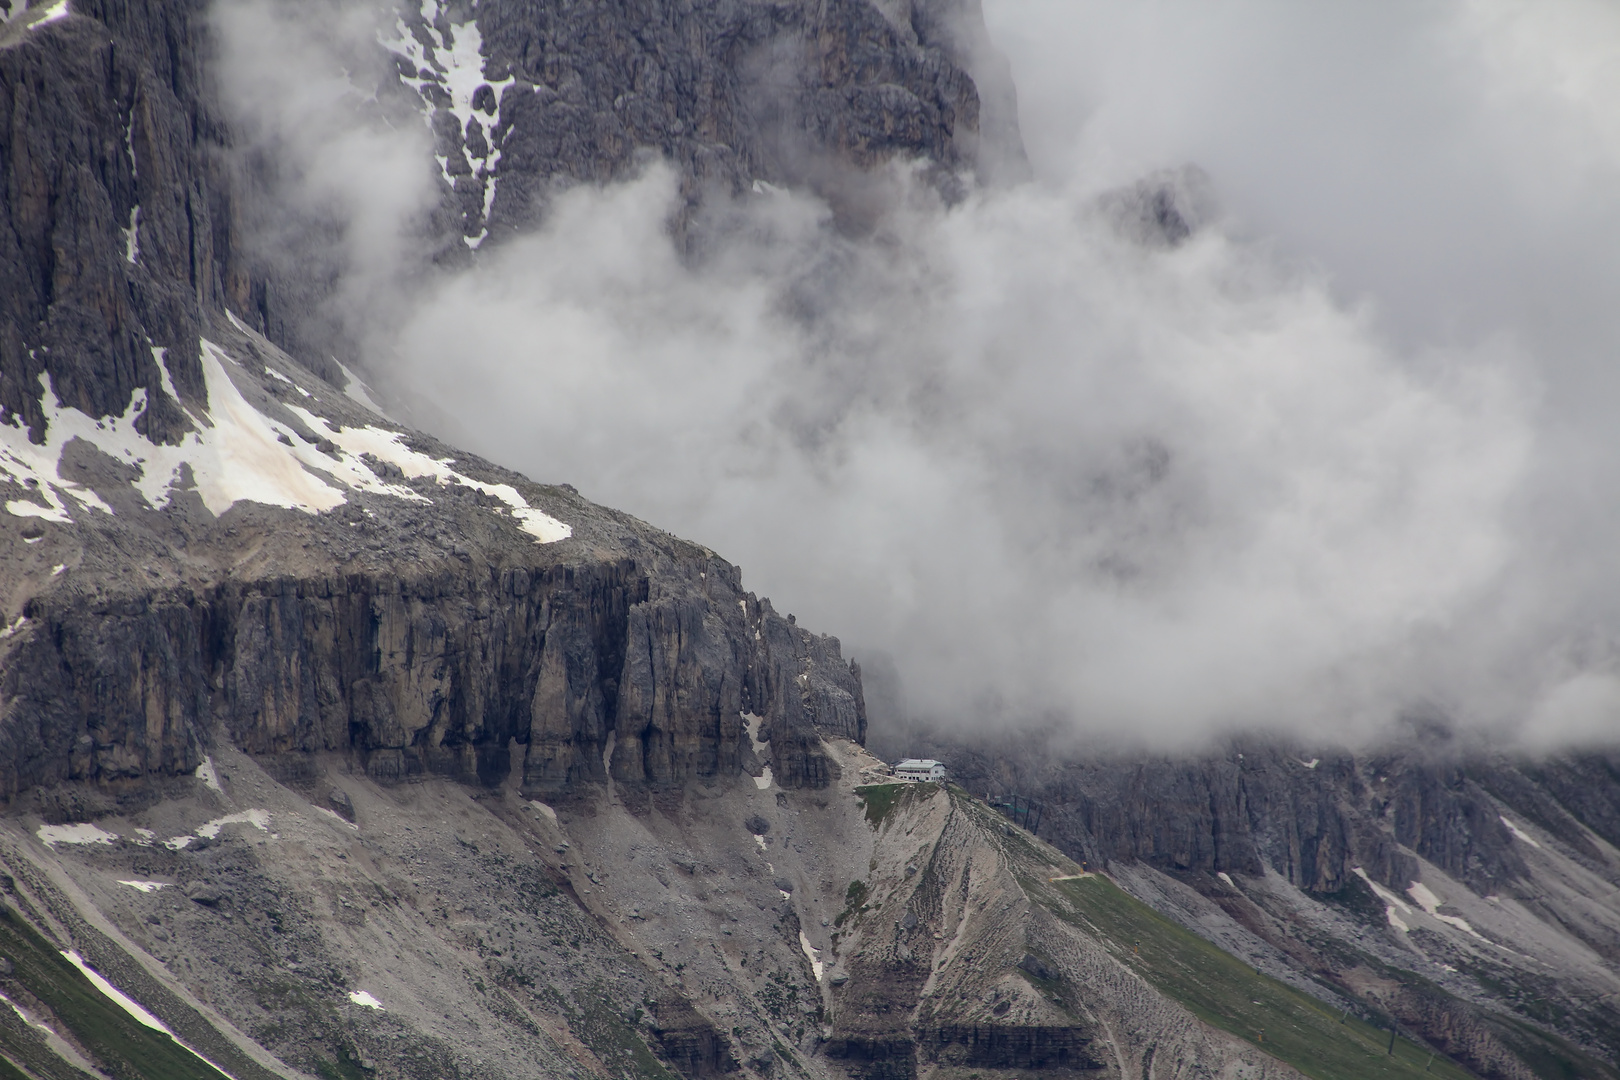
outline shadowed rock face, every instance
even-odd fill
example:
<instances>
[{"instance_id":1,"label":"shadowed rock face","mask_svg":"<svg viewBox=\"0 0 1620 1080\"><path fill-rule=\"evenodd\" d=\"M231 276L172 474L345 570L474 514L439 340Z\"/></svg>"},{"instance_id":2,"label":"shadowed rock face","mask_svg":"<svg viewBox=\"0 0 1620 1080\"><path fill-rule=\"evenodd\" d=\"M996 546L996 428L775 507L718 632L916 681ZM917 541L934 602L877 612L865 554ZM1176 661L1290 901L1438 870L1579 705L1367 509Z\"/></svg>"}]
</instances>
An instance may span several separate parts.
<instances>
[{"instance_id":1,"label":"shadowed rock face","mask_svg":"<svg viewBox=\"0 0 1620 1080\"><path fill-rule=\"evenodd\" d=\"M1145 901L1226 949L1247 953L1252 967L1330 987L1348 1002L1365 1001L1485 1076L1530 1076L1522 1062L1538 1058L1496 1015L1513 1010L1604 1061L1620 1046L1620 1015L1612 1004L1620 926L1614 914L1620 871L1614 840L1620 792L1620 762L1613 753L1588 753L1535 761L1460 748L1439 728L1416 731L1406 742L1376 751L1304 750L1280 740L1244 740L1207 755L1173 758L1097 753L1031 736L1003 736L993 745L886 727L880 715L872 737L878 752L927 754L949 762L953 777L976 794L1014 792L1045 805L1040 834L1092 869L1111 868ZM1568 1065L1572 1075L1609 1075L1591 1061Z\"/></svg>"},{"instance_id":2,"label":"shadowed rock face","mask_svg":"<svg viewBox=\"0 0 1620 1080\"><path fill-rule=\"evenodd\" d=\"M181 397L195 401L203 392L196 345L202 308L222 304L239 261L232 226L231 186L222 157L222 128L205 92L200 51L203 0L129 4L80 0L67 16L31 30L22 18L0 28L0 169L0 401L9 421L41 432L39 375L48 371L60 401L97 417L123 412L137 387L149 394L148 433L158 440L173 440L187 425L177 403L164 393L152 348L169 349L172 384Z\"/></svg>"},{"instance_id":3,"label":"shadowed rock face","mask_svg":"<svg viewBox=\"0 0 1620 1080\"><path fill-rule=\"evenodd\" d=\"M922 1033L920 1041L934 1060L946 1065L1001 1069L1101 1069L1103 1065L1088 1048L1093 1041L1092 1032L1083 1028L1042 1026L1018 1027L985 1024L941 1026Z\"/></svg>"},{"instance_id":4,"label":"shadowed rock face","mask_svg":"<svg viewBox=\"0 0 1620 1080\"><path fill-rule=\"evenodd\" d=\"M559 4L506 0L479 6L478 21L489 53L484 72L491 82L515 79L500 95L492 142L502 147L493 220L496 226L526 223L552 177L605 181L632 168L638 150L653 149L681 164L693 185L712 183L736 192L757 178L781 184L803 182L807 170L840 162L867 167L897 156L923 157L951 169L975 162L980 116L979 96L960 50L940 24L958 5L950 1L880 5L864 0L807 3ZM464 149L467 131L444 131L449 148ZM469 236L478 232L477 202L468 202Z\"/></svg>"},{"instance_id":5,"label":"shadowed rock face","mask_svg":"<svg viewBox=\"0 0 1620 1080\"><path fill-rule=\"evenodd\" d=\"M342 382L329 357L349 351L325 304L339 271L330 256L336 222L276 217L274 153L255 156L236 146L208 64L214 53L205 0L74 0L69 15L31 29L25 14L0 31L0 402L9 420L41 435L40 376L48 373L58 399L95 417L122 414L137 389L148 395L143 431L171 443L190 427L180 406L204 397L197 336L225 306L325 379ZM927 159L946 188L980 161L981 97L970 71L982 68L992 93L996 160L1023 161L1005 65L990 49L973 0L628 3L485 0L477 5L408 6L406 33L430 45L474 26L484 42L470 120L461 125L436 74L396 55L398 75L433 75L419 90L396 84L405 109L433 109L435 152L444 157L443 210L435 219L441 258L466 259L464 239L507 236L535 224L559 186L625 177L649 155L664 156L682 171L689 214L705 192L730 198L757 180L819 189L840 206L861 202L860 170L894 159ZM156 349L161 350L176 400L165 389Z\"/></svg>"},{"instance_id":6,"label":"shadowed rock face","mask_svg":"<svg viewBox=\"0 0 1620 1080\"><path fill-rule=\"evenodd\" d=\"M546 552L461 524L474 509L434 495L426 517L381 506L320 517L238 508L219 521L183 492L158 513L114 482L127 465L78 448L62 456L120 515L49 530L14 518L6 529L19 566L59 548L75 582L19 580L8 601L31 629L7 643L0 787L7 795L68 779L127 785L195 768L214 729L294 775L297 754L353 750L369 774L389 781L433 773L496 784L516 768L526 789L558 794L587 781L662 786L759 767L740 714L757 713L778 784L825 787L836 770L818 748L820 734L865 737L859 674L838 656L837 642L806 633L739 588L735 569L599 508L605 533ZM206 0L75 0L67 16L33 27L26 13L0 29L0 163L0 401L6 421L42 439L47 405L119 417L144 393L134 426L154 441L179 444L209 406L198 343L217 340L264 378L341 380L324 347L334 340L316 301L332 284L317 261L284 273L249 242L273 179L234 146L208 65L213 54ZM975 165L980 98L968 70L988 54L975 5L949 0L909 3L562 4L488 0L481 4L411 7L405 33L442 44L472 26L483 38L474 122L457 128L442 89L399 87L401 98L433 112L457 231L472 236L532 225L554 185L622 177L651 149L684 170L689 194L742 192L752 180L821 185L891 158L927 158L946 173ZM230 326L225 309L269 339ZM298 368L273 342L306 358Z\"/></svg>"},{"instance_id":7,"label":"shadowed rock face","mask_svg":"<svg viewBox=\"0 0 1620 1080\"><path fill-rule=\"evenodd\" d=\"M923 734L899 736L908 750L949 760L953 775L972 791L1017 791L1046 805L1041 834L1093 865L1129 858L1174 871L1257 873L1267 866L1308 892L1331 893L1346 887L1356 866L1387 885L1414 880L1414 854L1466 882L1483 896L1525 877L1525 864L1511 832L1501 819L1505 807L1557 832L1596 864L1604 857L1584 831L1587 827L1612 844L1620 821L1615 809L1619 769L1612 756L1594 755L1534 764L1501 756L1470 755L1455 748L1415 745L1365 755L1248 741L1217 754L1188 758L1134 757L1047 749L1041 737L990 746ZM894 754L894 732L882 731L877 750Z\"/></svg>"},{"instance_id":8,"label":"shadowed rock face","mask_svg":"<svg viewBox=\"0 0 1620 1080\"><path fill-rule=\"evenodd\" d=\"M674 995L669 995L655 1003L651 1030L665 1056L682 1075L693 1080L702 1080L738 1071L738 1063L731 1054L729 1041L685 999Z\"/></svg>"},{"instance_id":9,"label":"shadowed rock face","mask_svg":"<svg viewBox=\"0 0 1620 1080\"><path fill-rule=\"evenodd\" d=\"M711 556L676 560L653 570L628 558L518 565L483 559L527 555L521 550L477 553L479 565L377 567L346 574L284 575L130 595L40 596L26 609L30 627L5 660L6 711L0 722L0 789L5 795L65 780L130 781L194 770L216 721L239 748L269 757L353 750L369 776L390 782L433 773L490 785L507 779L513 740L521 747L523 787L544 796L607 780L656 787L742 772L754 757L739 714L762 715L776 780L786 787L826 786L830 768L816 747L821 733L859 740L865 732L857 669L840 661L837 642L799 630L739 587L736 571Z\"/></svg>"}]
</instances>

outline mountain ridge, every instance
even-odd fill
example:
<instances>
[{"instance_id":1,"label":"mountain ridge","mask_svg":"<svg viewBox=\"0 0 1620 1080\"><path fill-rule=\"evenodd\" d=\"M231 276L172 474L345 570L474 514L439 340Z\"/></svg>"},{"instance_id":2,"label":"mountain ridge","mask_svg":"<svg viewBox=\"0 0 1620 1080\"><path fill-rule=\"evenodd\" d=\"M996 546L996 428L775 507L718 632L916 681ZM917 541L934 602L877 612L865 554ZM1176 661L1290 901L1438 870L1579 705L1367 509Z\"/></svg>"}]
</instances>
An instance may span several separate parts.
<instances>
[{"instance_id":1,"label":"mountain ridge","mask_svg":"<svg viewBox=\"0 0 1620 1080\"><path fill-rule=\"evenodd\" d=\"M453 448L380 414L338 359L355 356L327 300L340 269L319 221L273 250L260 234L278 179L227 120L204 0L73 1L9 13L0 35L0 267L0 555L5 561L0 663L0 1069L26 1076L443 1077L551 1076L914 1080L1431 1075L1611 1077L1620 1042L1620 787L1612 754L1539 763L1468 756L1441 739L1365 754L1248 741L1213 755L1126 760L1000 736L992 747L928 732L867 706L871 688L835 638L809 632L743 587L740 571L710 550ZM747 198L753 182L792 184L825 200L838 228L861 229L876 164L921 160L942 198L1020 174L1014 95L972 2L436 4L402 13L386 90L428 125L443 171L424 256L453 265L541 219L557 186L620 179L649 147L679 169L688 232L704 199ZM1195 171L1140 184L1115 200L1135 241L1173 247L1197 228ZM934 752L965 787L895 787L865 743L889 754ZM1049 804L1038 839L974 796L1015 791Z\"/></svg>"}]
</instances>

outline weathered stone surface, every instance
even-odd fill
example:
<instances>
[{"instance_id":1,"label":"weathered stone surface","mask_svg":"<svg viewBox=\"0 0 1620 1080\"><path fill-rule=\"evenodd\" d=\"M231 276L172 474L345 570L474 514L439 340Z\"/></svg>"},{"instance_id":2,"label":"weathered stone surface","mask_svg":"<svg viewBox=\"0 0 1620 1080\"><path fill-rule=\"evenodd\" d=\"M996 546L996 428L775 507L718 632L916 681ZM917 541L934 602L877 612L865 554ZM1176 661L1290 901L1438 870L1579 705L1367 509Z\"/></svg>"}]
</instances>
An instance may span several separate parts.
<instances>
[{"instance_id":1,"label":"weathered stone surface","mask_svg":"<svg viewBox=\"0 0 1620 1080\"><path fill-rule=\"evenodd\" d=\"M785 786L822 786L830 768L816 747L822 734L854 738L864 731L857 674L838 659L836 642L789 626L737 587L735 572L712 560L713 596L690 591L653 597L647 573L630 559L410 576L362 574L231 582L205 590L130 596L113 602L38 600L27 614L37 627L14 651L4 667L6 712L0 722L0 789L8 796L33 786L80 779L110 782L196 769L216 720L239 747L260 756L353 750L373 778L395 781L433 773L491 785L507 777L510 741L524 745L523 784L540 793L606 779L602 753L612 738L611 772L617 782L658 786L741 772L747 740L739 714L757 710L771 724L778 780Z\"/></svg>"},{"instance_id":2,"label":"weathered stone surface","mask_svg":"<svg viewBox=\"0 0 1620 1080\"><path fill-rule=\"evenodd\" d=\"M684 998L671 994L659 999L653 1007L651 1030L664 1056L689 1080L700 1080L738 1071L738 1064L730 1049L729 1041Z\"/></svg>"},{"instance_id":3,"label":"weathered stone surface","mask_svg":"<svg viewBox=\"0 0 1620 1080\"><path fill-rule=\"evenodd\" d=\"M205 395L196 345L201 328L226 307L329 380L339 378L330 354L353 351L325 302L341 269L330 257L334 222L279 212L275 155L240 146L217 95L206 0L76 0L68 16L36 27L0 25L0 409L9 419L41 434L40 375L48 374L59 400L96 417L122 413L138 390L150 402L141 427L159 441L173 441L190 426L180 405ZM814 188L846 208L859 207L859 170L895 158L928 160L947 189L980 161L981 107L973 70L993 88L990 144L1016 175L1023 159L1005 64L989 47L975 0L914 0L906 3L715 0L684 4L488 0L456 17L476 20L484 41L484 74L504 90L480 87L474 101L480 120L463 128L441 107L434 133L455 185L444 192L444 258L466 258L462 235L503 237L534 225L559 187L627 176L652 154L679 167L690 209L708 192L729 198L757 180ZM407 12L412 32L427 34L419 10ZM472 172L464 148L494 168ZM450 4L434 24L448 32ZM161 362L179 400L165 392ZM486 186L497 187L485 221ZM401 101L423 104L400 84Z\"/></svg>"},{"instance_id":4,"label":"weathered stone surface","mask_svg":"<svg viewBox=\"0 0 1620 1080\"><path fill-rule=\"evenodd\" d=\"M1087 1049L1093 1038L1089 1030L1073 1027L1031 1026L981 1025L940 1025L918 1034L923 1053L941 1064L965 1067L1007 1069L1036 1069L1051 1068L1085 1070L1100 1069L1105 1065Z\"/></svg>"},{"instance_id":5,"label":"weathered stone surface","mask_svg":"<svg viewBox=\"0 0 1620 1080\"><path fill-rule=\"evenodd\" d=\"M977 3L952 0L789 2L757 3L717 0L685 4L557 4L532 0L486 0L477 13L486 46L486 77L516 80L499 98L493 141L502 147L489 226L493 235L517 229L534 220L557 181L602 181L628 173L649 149L680 165L693 199L706 187L739 194L754 180L815 187L833 196L850 178L844 171L899 158L924 158L945 170L974 169L981 159L981 98L972 73L982 69L996 96L989 117L996 160L1023 162L1009 80L985 38ZM440 153L459 157L467 136L450 125L440 134ZM479 234L483 179L468 177L480 190L465 221L467 236Z\"/></svg>"},{"instance_id":6,"label":"weathered stone surface","mask_svg":"<svg viewBox=\"0 0 1620 1080\"><path fill-rule=\"evenodd\" d=\"M1308 892L1331 893L1347 886L1354 866L1398 890L1417 877L1414 853L1486 895L1525 876L1524 861L1501 817L1498 798L1544 827L1570 836L1578 848L1586 814L1593 829L1614 828L1612 788L1600 781L1616 767L1609 757L1593 755L1539 764L1413 745L1367 756L1249 741L1208 757L1140 758L1047 749L1044 738L1004 741L995 747L919 734L906 740L907 752L928 753L948 761L954 777L974 791L1015 791L1046 804L1041 834L1094 866L1116 859L1138 859L1170 870L1258 874L1268 866ZM1596 784L1580 784L1582 775L1600 778Z\"/></svg>"}]
</instances>

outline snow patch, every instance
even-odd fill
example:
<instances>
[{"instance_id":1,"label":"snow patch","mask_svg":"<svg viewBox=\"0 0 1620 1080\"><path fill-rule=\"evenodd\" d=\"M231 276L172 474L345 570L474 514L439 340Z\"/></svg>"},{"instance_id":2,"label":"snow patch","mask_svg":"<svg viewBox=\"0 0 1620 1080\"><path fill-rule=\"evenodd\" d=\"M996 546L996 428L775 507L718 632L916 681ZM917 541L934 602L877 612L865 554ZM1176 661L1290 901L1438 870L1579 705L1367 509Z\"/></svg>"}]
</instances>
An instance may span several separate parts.
<instances>
[{"instance_id":1,"label":"snow patch","mask_svg":"<svg viewBox=\"0 0 1620 1080\"><path fill-rule=\"evenodd\" d=\"M154 1015L118 989L98 972L88 966L75 949L60 954L72 963L106 996L116 1003L138 1022L147 1027L169 1036L176 1044L231 1080L232 1076L181 1040Z\"/></svg>"},{"instance_id":2,"label":"snow patch","mask_svg":"<svg viewBox=\"0 0 1620 1080\"><path fill-rule=\"evenodd\" d=\"M767 744L758 738L758 731L763 718L753 713L741 713L740 717L744 721L745 731L756 754L762 756ZM767 790L773 782L773 774L770 766L766 765L761 776L752 778L758 790ZM746 612L746 602L740 601L743 605Z\"/></svg>"},{"instance_id":3,"label":"snow patch","mask_svg":"<svg viewBox=\"0 0 1620 1080\"><path fill-rule=\"evenodd\" d=\"M531 799L528 804L554 825L558 825L558 819L556 813L553 808L543 803Z\"/></svg>"},{"instance_id":4,"label":"snow patch","mask_svg":"<svg viewBox=\"0 0 1620 1080\"><path fill-rule=\"evenodd\" d=\"M819 952L810 942L802 928L799 933L799 942L802 950L810 963L815 979L818 983L823 981L825 972L825 964L820 960Z\"/></svg>"},{"instance_id":5,"label":"snow patch","mask_svg":"<svg viewBox=\"0 0 1620 1080\"><path fill-rule=\"evenodd\" d=\"M153 444L135 430L135 423L148 407L146 389L137 389L125 414L97 421L74 408L60 406L48 375L41 374L42 404L47 426L43 445L29 443L27 430L0 425L0 474L35 493L46 505L24 498L5 503L12 515L42 517L65 525L73 520L68 497L83 509L114 513L96 492L63 478L58 471L63 449L76 438L84 439L104 453L140 470L134 486L152 507L165 506L184 465L189 465L200 497L213 515L221 515L238 501L253 501L312 513L342 505L346 497L306 467L332 469L332 461L256 410L240 394L223 367L229 357L210 341L202 341L201 360L210 407L201 417L188 413L198 427L177 446ZM290 447L277 440L284 434L295 442ZM165 391L173 389L163 365Z\"/></svg>"},{"instance_id":6,"label":"snow patch","mask_svg":"<svg viewBox=\"0 0 1620 1080\"><path fill-rule=\"evenodd\" d=\"M1299 763L1304 767L1310 770L1314 770L1320 763L1321 758L1314 758L1307 762L1302 760Z\"/></svg>"},{"instance_id":7,"label":"snow patch","mask_svg":"<svg viewBox=\"0 0 1620 1080\"><path fill-rule=\"evenodd\" d=\"M46 1032L53 1032L49 1026L36 1020L32 1016L4 994L0 992L0 1001L9 1006L13 1011L25 1024Z\"/></svg>"},{"instance_id":8,"label":"snow patch","mask_svg":"<svg viewBox=\"0 0 1620 1080\"><path fill-rule=\"evenodd\" d=\"M131 264L137 264L140 256L139 237L139 231L140 207L137 205L132 208L129 227L124 230L126 237L126 261Z\"/></svg>"},{"instance_id":9,"label":"snow patch","mask_svg":"<svg viewBox=\"0 0 1620 1080\"><path fill-rule=\"evenodd\" d=\"M1222 871L1217 873L1217 876L1230 887L1236 890L1237 888L1234 881L1227 872Z\"/></svg>"},{"instance_id":10,"label":"snow patch","mask_svg":"<svg viewBox=\"0 0 1620 1080\"><path fill-rule=\"evenodd\" d=\"M33 30L47 23L55 21L65 17L69 14L68 0L55 0L57 1L46 8L44 14L29 26L28 30Z\"/></svg>"},{"instance_id":11,"label":"snow patch","mask_svg":"<svg viewBox=\"0 0 1620 1080\"><path fill-rule=\"evenodd\" d=\"M151 893L170 886L170 883L139 880L128 880L120 879L117 883L125 885L144 893Z\"/></svg>"},{"instance_id":12,"label":"snow patch","mask_svg":"<svg viewBox=\"0 0 1620 1080\"><path fill-rule=\"evenodd\" d=\"M358 1005L381 1011L383 1007L379 1000L368 992L363 990L349 992L348 999Z\"/></svg>"},{"instance_id":13,"label":"snow patch","mask_svg":"<svg viewBox=\"0 0 1620 1080\"><path fill-rule=\"evenodd\" d=\"M369 387L350 369L334 358L332 358L347 381L342 391L347 397L380 416L387 418L387 414L371 395Z\"/></svg>"},{"instance_id":14,"label":"snow patch","mask_svg":"<svg viewBox=\"0 0 1620 1080\"><path fill-rule=\"evenodd\" d=\"M59 575L66 570L66 564L55 564L50 572L50 576L54 577Z\"/></svg>"},{"instance_id":15,"label":"snow patch","mask_svg":"<svg viewBox=\"0 0 1620 1080\"><path fill-rule=\"evenodd\" d=\"M1500 816L1500 820L1503 824L1517 840L1527 843L1536 848L1540 849L1542 845L1513 822L1504 816Z\"/></svg>"},{"instance_id":16,"label":"snow patch","mask_svg":"<svg viewBox=\"0 0 1620 1080\"><path fill-rule=\"evenodd\" d=\"M195 776L204 783L206 787L222 795L225 794L218 778L217 772L210 756L205 756L204 762L198 766L194 772Z\"/></svg>"},{"instance_id":17,"label":"snow patch","mask_svg":"<svg viewBox=\"0 0 1620 1080\"><path fill-rule=\"evenodd\" d=\"M37 837L49 848L54 850L57 844L96 844L111 845L119 839L118 835L107 832L92 824L86 823L64 825L41 825L36 832Z\"/></svg>"},{"instance_id":18,"label":"snow patch","mask_svg":"<svg viewBox=\"0 0 1620 1080\"><path fill-rule=\"evenodd\" d=\"M358 831L358 826L344 818L333 810L323 807L315 807L317 812L351 830Z\"/></svg>"},{"instance_id":19,"label":"snow patch","mask_svg":"<svg viewBox=\"0 0 1620 1080\"><path fill-rule=\"evenodd\" d=\"M1439 898L1423 883L1419 882L1410 885L1406 891L1421 908L1430 915L1435 914L1440 904Z\"/></svg>"},{"instance_id":20,"label":"snow patch","mask_svg":"<svg viewBox=\"0 0 1620 1080\"><path fill-rule=\"evenodd\" d=\"M301 407L287 406L291 411L318 433L330 439L362 468L359 458L361 454L370 454L399 468L407 478L431 477L442 485L458 484L472 488L503 502L520 527L542 544L552 543L571 537L572 527L532 507L511 485L484 483L451 469L454 459L438 459L405 446L403 433L369 425L365 427L339 427ZM378 489L420 501L427 501L410 489L381 483L366 469Z\"/></svg>"},{"instance_id":21,"label":"snow patch","mask_svg":"<svg viewBox=\"0 0 1620 1080\"><path fill-rule=\"evenodd\" d=\"M330 460L258 411L242 395L225 371L224 361L230 358L216 345L204 339L201 346L213 428L206 439L197 435L195 445L204 453L194 454L191 463L201 498L216 517L238 501L250 501L313 513L334 508L346 502L345 496L305 466L330 472ZM178 472L178 463L163 487L167 489ZM294 441L291 447L278 440L283 433Z\"/></svg>"},{"instance_id":22,"label":"snow patch","mask_svg":"<svg viewBox=\"0 0 1620 1080\"><path fill-rule=\"evenodd\" d=\"M249 810L211 820L195 830L195 835L210 839L216 838L222 827L231 824L249 824L261 831L267 832L271 813L262 809L249 809Z\"/></svg>"},{"instance_id":23,"label":"snow patch","mask_svg":"<svg viewBox=\"0 0 1620 1080\"><path fill-rule=\"evenodd\" d=\"M1489 944L1494 944L1477 932L1466 920L1459 917L1442 914L1438 911L1441 901L1428 887L1420 882L1408 886L1407 892L1427 914L1441 922L1454 927Z\"/></svg>"},{"instance_id":24,"label":"snow patch","mask_svg":"<svg viewBox=\"0 0 1620 1080\"><path fill-rule=\"evenodd\" d=\"M160 374L160 384L163 391L173 400L179 401L179 397L166 366L166 355L167 349L164 347L148 345Z\"/></svg>"},{"instance_id":25,"label":"snow patch","mask_svg":"<svg viewBox=\"0 0 1620 1080\"><path fill-rule=\"evenodd\" d=\"M462 138L461 154L474 177L484 183L480 234L462 237L469 248L476 250L488 235L487 224L498 180L496 172L502 153L497 138L499 103L515 81L512 76L497 81L485 78L481 33L475 20L449 26L448 41L433 24L440 13L440 0L423 0L420 11L422 25L409 27L402 16L395 19L394 38L379 36L379 43L405 61L414 74L400 73L401 82L414 89L423 102L425 122L433 132L435 115L443 107L453 115ZM479 89L487 84L493 93L496 105L495 116L488 117L473 108L472 102ZM448 157L434 155L446 186L454 188L455 178L448 167ZM475 127L487 148L481 156L474 153L470 137Z\"/></svg>"},{"instance_id":26,"label":"snow patch","mask_svg":"<svg viewBox=\"0 0 1620 1080\"><path fill-rule=\"evenodd\" d=\"M95 491L60 476L61 453L73 439L85 439L102 452L139 470L134 486L152 507L165 506L187 466L203 503L217 517L242 500L314 514L347 503L346 488L418 502L431 502L407 486L382 481L359 456L368 452L399 467L407 477L431 476L441 484L462 484L498 499L521 529L544 545L570 537L573 529L532 506L509 484L486 484L453 470L452 459L436 459L403 446L404 434L372 426L341 428L301 407L288 407L314 432L342 448L335 456L320 452L301 432L260 412L245 399L227 372L225 363L238 364L213 342L201 341L201 361L210 407L201 416L188 412L197 427L179 446L154 445L134 429L148 405L146 389L137 390L125 414L96 421L78 410L60 406L48 376L41 374L47 440L39 446L29 442L27 430L0 424L0 476L29 491L29 496L5 502L10 514L69 524L86 511L114 512ZM176 397L160 348L153 348L166 392Z\"/></svg>"},{"instance_id":27,"label":"snow patch","mask_svg":"<svg viewBox=\"0 0 1620 1080\"><path fill-rule=\"evenodd\" d=\"M164 841L164 846L171 850L182 850L192 843L195 837L188 835L183 835Z\"/></svg>"},{"instance_id":28,"label":"snow patch","mask_svg":"<svg viewBox=\"0 0 1620 1080\"><path fill-rule=\"evenodd\" d=\"M60 954L76 966L101 992L123 1008L127 1013L143 1025L173 1037L173 1033L156 1017L139 1004L120 991L99 973L87 965L80 955L74 949Z\"/></svg>"},{"instance_id":29,"label":"snow patch","mask_svg":"<svg viewBox=\"0 0 1620 1080\"><path fill-rule=\"evenodd\" d=\"M12 636L20 630L21 630L27 621L26 616L19 616L14 622L0 629L0 641Z\"/></svg>"},{"instance_id":30,"label":"snow patch","mask_svg":"<svg viewBox=\"0 0 1620 1080\"><path fill-rule=\"evenodd\" d=\"M1386 906L1386 917L1390 925L1403 932L1408 932L1411 927L1395 913L1397 908L1403 913L1409 915L1413 913L1413 908L1392 891L1373 881L1361 867L1354 867L1351 871L1364 880Z\"/></svg>"}]
</instances>

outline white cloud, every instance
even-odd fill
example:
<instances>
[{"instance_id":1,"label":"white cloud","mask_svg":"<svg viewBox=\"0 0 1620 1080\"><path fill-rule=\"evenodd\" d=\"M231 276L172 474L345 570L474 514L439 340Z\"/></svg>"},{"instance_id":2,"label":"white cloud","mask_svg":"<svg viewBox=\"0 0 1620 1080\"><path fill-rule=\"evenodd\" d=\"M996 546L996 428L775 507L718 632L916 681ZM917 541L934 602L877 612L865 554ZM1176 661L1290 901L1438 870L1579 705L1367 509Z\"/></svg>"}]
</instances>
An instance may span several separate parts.
<instances>
[{"instance_id":1,"label":"white cloud","mask_svg":"<svg viewBox=\"0 0 1620 1080\"><path fill-rule=\"evenodd\" d=\"M720 550L805 623L896 656L919 709L958 717L1064 715L1088 733L1123 732L1167 742L1237 724L1289 725L1334 738L1375 730L1414 704L1440 707L1465 724L1577 737L1594 695L1556 688L1608 671L1620 597L1606 563L1613 513L1589 492L1620 474L1606 428L1620 385L1609 372L1620 320L1601 283L1620 279L1620 223L1606 8L1573 0L1534 5L1460 0L1412 9L1286 5L1277 0L1127 4L1111 0L1004 0L987 5L992 33L1011 56L1037 182L943 207L901 168L895 209L871 238L839 236L811 198L770 191L718 215L702 261L682 260L665 234L675 189L668 170L559 197L543 230L482 253L473 269L430 280L399 271L395 240L429 197L415 179L341 169L319 174L342 206L378 193L350 257L369 287L344 294L380 382L438 410L440 433L541 479L558 480ZM1146 250L1121 239L1094 207L1098 191L1187 160L1208 170L1227 214L1179 250ZM344 130L331 116L304 139L275 80L303 77L290 63L236 100L310 155ZM386 154L431 167L416 127Z\"/></svg>"}]
</instances>

